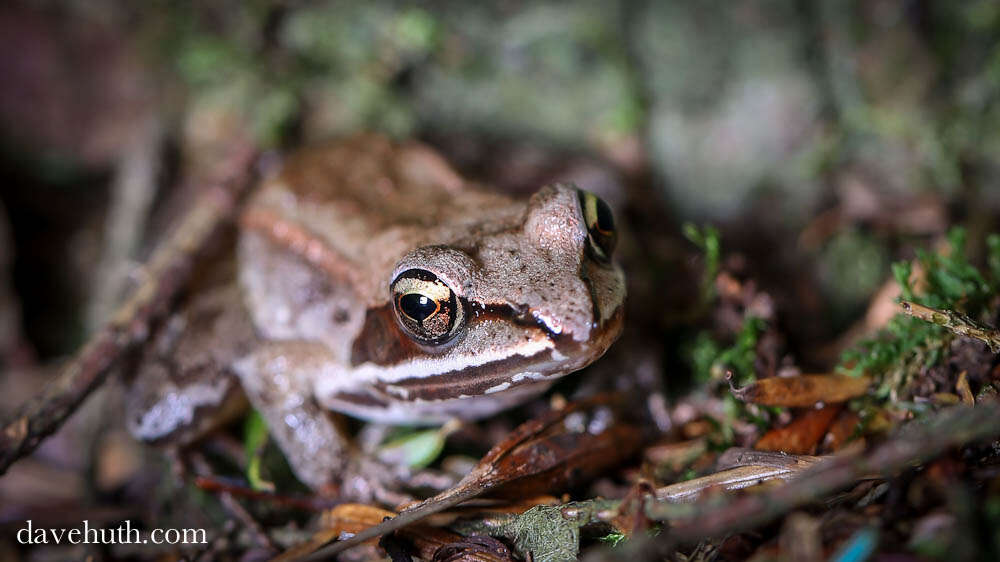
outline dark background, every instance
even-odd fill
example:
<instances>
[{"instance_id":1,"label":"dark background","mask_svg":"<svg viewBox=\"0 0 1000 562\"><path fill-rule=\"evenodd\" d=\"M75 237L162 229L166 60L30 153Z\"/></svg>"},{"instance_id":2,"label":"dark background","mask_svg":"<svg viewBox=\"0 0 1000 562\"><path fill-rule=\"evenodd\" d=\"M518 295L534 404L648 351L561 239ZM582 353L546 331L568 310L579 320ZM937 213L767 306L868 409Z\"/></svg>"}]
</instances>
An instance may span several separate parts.
<instances>
[{"instance_id":1,"label":"dark background","mask_svg":"<svg viewBox=\"0 0 1000 562\"><path fill-rule=\"evenodd\" d=\"M683 300L699 258L679 233L681 222L717 225L725 245L785 309L791 348L806 367L830 368L842 335L863 325L870 297L888 280L891 261L912 257L914 246L935 246L950 225L966 226L973 261L982 256L981 239L995 226L1000 202L1000 3L988 0L957 2L910 1L554 2L277 2L62 1L4 2L0 17L0 413L6 413L39 390L57 362L71 353L110 312L138 262L198 189L197 183L239 138L278 154L296 146L368 129L426 141L443 151L465 173L512 190L529 191L547 178L569 173L626 188L617 206L632 241L630 277L645 278L644 292ZM0 480L0 518L10 522L35 509L80 505L84 498L120 494L138 453L110 416L91 408L26 462L31 468Z\"/></svg>"}]
</instances>

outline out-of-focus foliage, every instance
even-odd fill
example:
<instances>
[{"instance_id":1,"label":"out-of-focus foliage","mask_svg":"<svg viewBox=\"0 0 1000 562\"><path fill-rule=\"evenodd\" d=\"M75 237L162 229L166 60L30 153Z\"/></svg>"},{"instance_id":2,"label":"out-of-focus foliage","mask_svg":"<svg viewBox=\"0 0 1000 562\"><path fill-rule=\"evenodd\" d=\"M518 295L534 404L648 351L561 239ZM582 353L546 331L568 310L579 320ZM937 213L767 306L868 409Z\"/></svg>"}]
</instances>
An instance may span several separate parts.
<instances>
[{"instance_id":1,"label":"out-of-focus foliage","mask_svg":"<svg viewBox=\"0 0 1000 562\"><path fill-rule=\"evenodd\" d=\"M286 3L260 0L253 2L158 2L134 4L64 2L80 27L127 27L156 86L168 99L184 99L182 112L190 134L199 139L222 137L243 126L267 147L375 128L400 136L430 131L540 139L563 146L605 148L633 135L644 140L649 162L670 199L684 216L730 218L758 205L764 221L800 227L824 200L830 185L840 194L859 178L880 192L952 192L973 183L987 202L1000 203L994 154L1000 152L1000 13L992 0L956 3L895 1L814 3L748 0L722 5L699 2L431 2L412 6L391 1Z\"/></svg>"},{"instance_id":2,"label":"out-of-focus foliage","mask_svg":"<svg viewBox=\"0 0 1000 562\"><path fill-rule=\"evenodd\" d=\"M889 260L888 252L883 242L870 234L856 229L847 229L834 235L823 249L819 258L821 266L819 274L822 283L835 307L833 314L840 319L850 319L866 304L871 295L883 283Z\"/></svg>"},{"instance_id":3,"label":"out-of-focus foliage","mask_svg":"<svg viewBox=\"0 0 1000 562\"><path fill-rule=\"evenodd\" d=\"M231 6L236 12L224 20L232 29L213 29L211 10L193 6L165 11L164 51L187 85L208 103L219 102L250 119L259 138L266 143L278 142L292 119L301 112L303 133L315 139L362 129L377 129L397 135L411 134L419 125L456 130L482 130L555 139L564 144L579 145L634 131L641 115L615 22L620 8L615 3L589 2L569 6L541 3L510 10L501 5L455 3L445 10L383 2L348 3L318 2L282 9L262 2ZM266 28L267 43L259 40Z\"/></svg>"}]
</instances>

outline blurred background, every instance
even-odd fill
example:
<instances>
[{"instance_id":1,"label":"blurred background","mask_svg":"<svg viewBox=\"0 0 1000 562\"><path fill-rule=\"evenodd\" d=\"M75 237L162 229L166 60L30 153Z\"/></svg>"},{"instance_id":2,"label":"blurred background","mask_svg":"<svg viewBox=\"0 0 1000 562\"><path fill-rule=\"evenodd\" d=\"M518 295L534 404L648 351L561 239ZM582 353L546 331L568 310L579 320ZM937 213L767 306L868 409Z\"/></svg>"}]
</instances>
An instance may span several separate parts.
<instances>
[{"instance_id":1,"label":"blurred background","mask_svg":"<svg viewBox=\"0 0 1000 562\"><path fill-rule=\"evenodd\" d=\"M111 310L150 246L199 190L200 182L236 143L250 143L277 157L297 146L369 129L425 141L442 151L465 175L524 193L553 177L573 177L602 194L624 189L616 205L631 238L635 294L683 300L698 264L698 251L681 237L681 223L714 224L746 273L773 289L794 352L806 367L829 368L841 338L863 323L870 299L890 277L890 263L913 256L913 245L933 246L954 224L967 227L973 259L1000 210L1000 3L990 0L757 1L703 2L612 1L368 2L302 1L129 2L121 0L5 1L0 9L0 323L0 413L8 413L39 390L59 360L72 353ZM90 408L0 483L0 522L23 520L33 506L68 506L126 495L142 454L111 418ZM109 521L124 515L120 507L107 507Z\"/></svg>"}]
</instances>

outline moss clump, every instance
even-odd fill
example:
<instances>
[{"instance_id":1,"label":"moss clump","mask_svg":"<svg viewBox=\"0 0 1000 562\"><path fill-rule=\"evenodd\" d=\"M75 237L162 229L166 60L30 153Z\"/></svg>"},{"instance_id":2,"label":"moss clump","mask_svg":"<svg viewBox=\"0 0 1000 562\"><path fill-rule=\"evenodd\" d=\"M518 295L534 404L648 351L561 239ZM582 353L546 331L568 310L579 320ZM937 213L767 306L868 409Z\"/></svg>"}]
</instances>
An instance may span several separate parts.
<instances>
[{"instance_id":1,"label":"moss clump","mask_svg":"<svg viewBox=\"0 0 1000 562\"><path fill-rule=\"evenodd\" d=\"M948 247L939 253L918 249L916 263L920 272L916 275L912 262L900 262L893 265L893 274L901 289L901 299L934 308L955 311L980 321L988 318L992 301L1000 288L1000 236L992 235L987 238L987 267L983 271L971 263L965 253L966 233L962 228L953 228L948 235ZM838 370L850 374L867 374L882 380L877 392L878 397L898 398L907 386L921 371L938 363L947 351L953 335L941 326L899 314L894 317L883 330L874 337L863 341L843 354Z\"/></svg>"},{"instance_id":2,"label":"moss clump","mask_svg":"<svg viewBox=\"0 0 1000 562\"><path fill-rule=\"evenodd\" d=\"M732 372L734 382L739 385L748 384L756 379L754 367L758 339L766 327L766 321L751 315L745 317L741 329L730 346L723 347L706 331L699 333L689 351L689 357L696 379L700 382L722 379L728 372Z\"/></svg>"}]
</instances>

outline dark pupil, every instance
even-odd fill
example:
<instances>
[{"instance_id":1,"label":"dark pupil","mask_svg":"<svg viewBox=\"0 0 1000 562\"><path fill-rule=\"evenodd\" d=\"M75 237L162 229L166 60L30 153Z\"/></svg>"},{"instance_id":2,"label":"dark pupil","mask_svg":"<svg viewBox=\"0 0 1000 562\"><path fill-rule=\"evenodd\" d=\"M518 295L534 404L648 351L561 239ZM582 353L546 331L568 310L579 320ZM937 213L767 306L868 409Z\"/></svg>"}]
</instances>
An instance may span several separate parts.
<instances>
[{"instance_id":1,"label":"dark pupil","mask_svg":"<svg viewBox=\"0 0 1000 562\"><path fill-rule=\"evenodd\" d=\"M596 202L596 225L599 230L605 233L609 233L614 231L614 221L612 212L609 206L601 199L597 197Z\"/></svg>"},{"instance_id":2,"label":"dark pupil","mask_svg":"<svg viewBox=\"0 0 1000 562\"><path fill-rule=\"evenodd\" d=\"M418 322L422 322L434 313L437 308L437 304L431 299L418 293L409 293L399 297L399 305L402 311L408 316Z\"/></svg>"}]
</instances>

